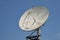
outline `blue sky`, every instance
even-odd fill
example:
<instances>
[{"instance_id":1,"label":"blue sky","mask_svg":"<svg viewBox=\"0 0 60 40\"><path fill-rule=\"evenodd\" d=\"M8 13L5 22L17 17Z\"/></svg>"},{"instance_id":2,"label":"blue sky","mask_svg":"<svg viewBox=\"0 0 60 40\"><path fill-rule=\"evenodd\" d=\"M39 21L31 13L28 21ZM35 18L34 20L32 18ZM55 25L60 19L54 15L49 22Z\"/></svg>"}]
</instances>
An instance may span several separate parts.
<instances>
[{"instance_id":1,"label":"blue sky","mask_svg":"<svg viewBox=\"0 0 60 40\"><path fill-rule=\"evenodd\" d=\"M29 34L27 32L23 31L20 29L18 23L19 25L19 20L22 14L28 9L34 6L44 6L48 8L50 13L49 17L46 23L41 29L41 40L60 40L60 0L0 0L0 40L25 40L26 35Z\"/></svg>"}]
</instances>

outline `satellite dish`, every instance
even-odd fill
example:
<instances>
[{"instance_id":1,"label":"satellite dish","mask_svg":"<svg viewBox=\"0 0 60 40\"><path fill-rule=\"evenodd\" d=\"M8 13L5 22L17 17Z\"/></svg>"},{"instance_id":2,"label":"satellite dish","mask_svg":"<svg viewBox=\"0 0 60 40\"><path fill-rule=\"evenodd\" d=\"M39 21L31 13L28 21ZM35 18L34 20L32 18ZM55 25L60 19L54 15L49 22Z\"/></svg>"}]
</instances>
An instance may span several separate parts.
<instances>
[{"instance_id":1,"label":"satellite dish","mask_svg":"<svg viewBox=\"0 0 60 40\"><path fill-rule=\"evenodd\" d=\"M34 30L42 26L46 21L49 15L49 12L47 8L40 6L35 7L31 8L24 13L21 17L19 21L19 26L22 30L29 31Z\"/></svg>"}]
</instances>

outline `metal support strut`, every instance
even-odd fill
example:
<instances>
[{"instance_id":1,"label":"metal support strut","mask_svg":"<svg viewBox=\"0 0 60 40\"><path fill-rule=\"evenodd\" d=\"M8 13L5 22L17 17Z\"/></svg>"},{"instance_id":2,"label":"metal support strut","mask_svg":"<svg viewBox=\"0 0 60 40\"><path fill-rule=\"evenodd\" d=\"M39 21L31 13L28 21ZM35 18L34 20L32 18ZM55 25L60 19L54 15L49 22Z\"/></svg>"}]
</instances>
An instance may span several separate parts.
<instances>
[{"instance_id":1,"label":"metal support strut","mask_svg":"<svg viewBox=\"0 0 60 40\"><path fill-rule=\"evenodd\" d=\"M39 30L39 28L37 29L32 33L28 36L27 35L26 40L39 40L40 35ZM37 34L36 35L32 35L35 31Z\"/></svg>"}]
</instances>

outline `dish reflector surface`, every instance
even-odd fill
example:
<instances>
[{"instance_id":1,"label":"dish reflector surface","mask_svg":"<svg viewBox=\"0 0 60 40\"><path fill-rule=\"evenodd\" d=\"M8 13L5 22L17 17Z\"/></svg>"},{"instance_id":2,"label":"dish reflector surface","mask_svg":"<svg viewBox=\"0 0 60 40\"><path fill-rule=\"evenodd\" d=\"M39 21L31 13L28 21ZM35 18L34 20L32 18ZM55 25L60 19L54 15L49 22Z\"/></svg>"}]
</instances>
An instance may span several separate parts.
<instances>
[{"instance_id":1,"label":"dish reflector surface","mask_svg":"<svg viewBox=\"0 0 60 40\"><path fill-rule=\"evenodd\" d=\"M29 31L34 30L42 26L46 21L49 15L49 13L48 9L44 7L38 6L39 7L35 7L31 8L24 13L21 17L19 21L19 26L22 30Z\"/></svg>"}]
</instances>

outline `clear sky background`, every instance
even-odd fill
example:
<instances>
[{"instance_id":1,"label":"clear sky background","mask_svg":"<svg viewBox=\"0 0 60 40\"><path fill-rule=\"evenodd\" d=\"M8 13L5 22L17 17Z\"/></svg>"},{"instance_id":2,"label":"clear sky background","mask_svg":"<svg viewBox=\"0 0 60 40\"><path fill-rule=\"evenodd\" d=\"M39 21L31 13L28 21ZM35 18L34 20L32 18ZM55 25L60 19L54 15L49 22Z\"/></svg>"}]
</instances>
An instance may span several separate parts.
<instances>
[{"instance_id":1,"label":"clear sky background","mask_svg":"<svg viewBox=\"0 0 60 40\"><path fill-rule=\"evenodd\" d=\"M27 32L23 31L19 28L19 20L22 14L28 9L34 6L44 6L48 8L50 13L50 15L46 23L41 29L41 40L60 40L60 0L0 0L0 40L25 40L26 35L29 34Z\"/></svg>"}]
</instances>

